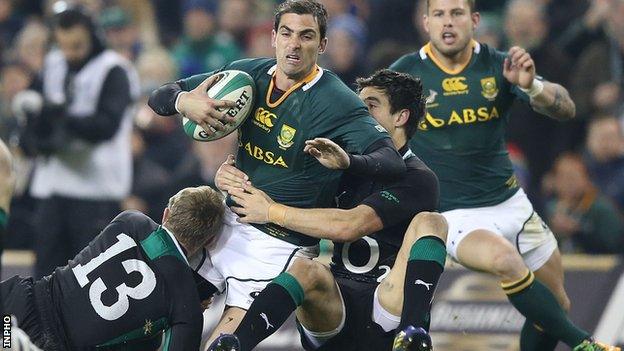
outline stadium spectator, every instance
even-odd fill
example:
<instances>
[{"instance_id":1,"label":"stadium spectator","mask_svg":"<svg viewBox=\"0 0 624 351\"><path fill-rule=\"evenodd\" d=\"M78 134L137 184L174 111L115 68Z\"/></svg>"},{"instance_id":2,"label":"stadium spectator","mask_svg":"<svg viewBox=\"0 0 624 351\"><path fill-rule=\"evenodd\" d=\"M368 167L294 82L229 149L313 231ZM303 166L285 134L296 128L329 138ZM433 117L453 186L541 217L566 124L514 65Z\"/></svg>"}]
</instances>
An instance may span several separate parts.
<instances>
[{"instance_id":1,"label":"stadium spectator","mask_svg":"<svg viewBox=\"0 0 624 351\"><path fill-rule=\"evenodd\" d=\"M618 119L613 116L607 115L608 116L594 117L589 124L584 158L592 183L606 196L616 202L620 210L624 209L624 135Z\"/></svg>"},{"instance_id":2,"label":"stadium spectator","mask_svg":"<svg viewBox=\"0 0 624 351\"><path fill-rule=\"evenodd\" d=\"M580 56L572 78L572 87L571 92L577 107L577 113L580 118L588 119L595 112L613 112L622 105L622 89L624 82L624 26L624 1L610 1L605 23L607 35L606 39L595 43L585 49Z\"/></svg>"},{"instance_id":3,"label":"stadium spectator","mask_svg":"<svg viewBox=\"0 0 624 351\"><path fill-rule=\"evenodd\" d=\"M36 74L40 73L43 67L43 63L48 44L49 32L46 26L36 21L32 21L23 27L17 35L15 39L15 59L25 65L32 72Z\"/></svg>"},{"instance_id":4,"label":"stadium spectator","mask_svg":"<svg viewBox=\"0 0 624 351\"><path fill-rule=\"evenodd\" d=\"M507 130L507 139L517 145L523 152L528 163L530 176L528 188L524 188L538 210L542 209L543 201L539 196L541 178L550 168L558 153L571 147L578 140L566 140L565 127L560 121L544 117L522 101L515 101L510 110L509 124ZM541 74L546 80L560 82L565 85L569 76L570 64L566 56L548 41L549 32L545 9L537 0L510 0L505 8L504 25L508 47L517 46L523 47L539 65Z\"/></svg>"},{"instance_id":5,"label":"stadium spectator","mask_svg":"<svg viewBox=\"0 0 624 351\"><path fill-rule=\"evenodd\" d=\"M266 57L274 57L275 53L271 46L271 32L273 25L271 21L266 21L254 26L249 30L246 47L246 55L251 58Z\"/></svg>"},{"instance_id":6,"label":"stadium spectator","mask_svg":"<svg viewBox=\"0 0 624 351\"><path fill-rule=\"evenodd\" d=\"M250 29L254 23L254 8L255 4L250 0L220 0L218 12L218 23L221 30L231 35L240 48L244 48L246 45L247 36Z\"/></svg>"},{"instance_id":7,"label":"stadium spectator","mask_svg":"<svg viewBox=\"0 0 624 351\"><path fill-rule=\"evenodd\" d=\"M99 16L99 23L104 31L107 43L111 49L115 51L130 61L135 61L143 48L138 35L139 34L135 24L131 20L130 16L122 7L114 6L103 10Z\"/></svg>"},{"instance_id":8,"label":"stadium spectator","mask_svg":"<svg viewBox=\"0 0 624 351\"><path fill-rule=\"evenodd\" d=\"M547 216L549 224L559 239L561 248L572 252L577 251L594 254L617 253L623 253L624 225L621 215L610 199L604 196L592 183L582 159L578 154L565 153L556 160L553 170L554 197L547 205Z\"/></svg>"},{"instance_id":9,"label":"stadium spectator","mask_svg":"<svg viewBox=\"0 0 624 351\"><path fill-rule=\"evenodd\" d=\"M364 53L366 42L366 30L362 22L352 15L342 15L328 22L328 36L332 41L332 46L329 47L326 53L325 60L326 66L339 76L343 82L353 89L355 88L354 83L357 78L365 75L366 71L366 61Z\"/></svg>"},{"instance_id":10,"label":"stadium spectator","mask_svg":"<svg viewBox=\"0 0 624 351\"><path fill-rule=\"evenodd\" d=\"M10 136L12 136L17 128L18 122L11 110L11 104L13 99L19 92L28 88L34 78L32 73L27 66L16 61L6 63L0 67L0 139L8 141Z\"/></svg>"},{"instance_id":11,"label":"stadium spectator","mask_svg":"<svg viewBox=\"0 0 624 351\"><path fill-rule=\"evenodd\" d=\"M4 54L4 50L8 50L13 41L13 39L22 26L24 21L18 16L15 13L14 5L12 0L0 0L0 55Z\"/></svg>"},{"instance_id":12,"label":"stadium spectator","mask_svg":"<svg viewBox=\"0 0 624 351\"><path fill-rule=\"evenodd\" d=\"M181 76L188 76L218 69L227 63L240 58L240 49L230 35L224 32L218 31L215 15L217 7L215 2L208 0L186 0L184 7L184 35L181 42L175 47L173 53Z\"/></svg>"},{"instance_id":13,"label":"stadium spectator","mask_svg":"<svg viewBox=\"0 0 624 351\"><path fill-rule=\"evenodd\" d=\"M120 202L129 194L132 178L130 140L132 121L132 107L139 94L138 76L130 63L112 50L108 50L97 34L97 29L91 17L77 8L64 8L53 17L53 33L58 49L52 49L46 56L43 72L43 109L26 129L26 137L34 139L35 149L39 156L36 162L31 189L32 195L40 200L36 221L37 231L35 249L37 257L35 273L39 278L57 266L61 266L88 243L119 211Z\"/></svg>"}]
</instances>

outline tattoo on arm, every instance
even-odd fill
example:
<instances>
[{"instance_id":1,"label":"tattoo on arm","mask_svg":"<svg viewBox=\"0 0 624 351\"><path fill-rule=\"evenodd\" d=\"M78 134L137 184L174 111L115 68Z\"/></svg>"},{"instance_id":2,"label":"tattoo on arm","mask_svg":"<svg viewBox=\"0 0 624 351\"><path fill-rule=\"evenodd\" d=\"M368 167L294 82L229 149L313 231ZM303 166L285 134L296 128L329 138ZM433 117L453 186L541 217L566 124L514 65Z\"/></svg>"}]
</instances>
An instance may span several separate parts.
<instances>
[{"instance_id":1,"label":"tattoo on arm","mask_svg":"<svg viewBox=\"0 0 624 351\"><path fill-rule=\"evenodd\" d=\"M538 105L545 104L541 106L534 105L535 109L539 112L547 115L553 118L561 120L565 120L573 118L575 114L575 106L568 93L564 88L558 85L554 85L554 97L551 103L542 102Z\"/></svg>"}]
</instances>

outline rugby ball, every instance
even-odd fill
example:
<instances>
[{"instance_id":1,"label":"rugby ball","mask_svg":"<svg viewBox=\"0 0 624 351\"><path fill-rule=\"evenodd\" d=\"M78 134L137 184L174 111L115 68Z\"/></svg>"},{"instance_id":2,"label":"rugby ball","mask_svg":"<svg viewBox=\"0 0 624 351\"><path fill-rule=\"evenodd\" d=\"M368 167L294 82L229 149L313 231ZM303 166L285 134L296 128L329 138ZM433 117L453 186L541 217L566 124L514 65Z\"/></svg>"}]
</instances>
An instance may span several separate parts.
<instances>
[{"instance_id":1,"label":"rugby ball","mask_svg":"<svg viewBox=\"0 0 624 351\"><path fill-rule=\"evenodd\" d=\"M228 100L236 102L236 106L222 110L236 120L233 122L225 125L225 129L211 134L206 133L202 127L190 119L183 117L182 122L184 131L188 136L197 141L205 142L220 139L228 135L237 129L246 119L251 114L255 100L255 84L252 78L248 73L237 70L225 70L215 74L218 78L217 82L210 87L206 92L210 98L221 100Z\"/></svg>"}]
</instances>

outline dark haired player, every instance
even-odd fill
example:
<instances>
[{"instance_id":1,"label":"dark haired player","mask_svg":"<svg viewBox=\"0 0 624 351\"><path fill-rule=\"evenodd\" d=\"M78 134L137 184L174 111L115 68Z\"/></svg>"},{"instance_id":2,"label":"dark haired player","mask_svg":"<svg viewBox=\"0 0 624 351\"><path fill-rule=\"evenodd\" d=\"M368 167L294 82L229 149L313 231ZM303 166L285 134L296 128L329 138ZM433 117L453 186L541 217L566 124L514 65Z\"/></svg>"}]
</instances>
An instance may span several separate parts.
<instances>
[{"instance_id":1,"label":"dark haired player","mask_svg":"<svg viewBox=\"0 0 624 351\"><path fill-rule=\"evenodd\" d=\"M408 75L383 69L370 77L357 80L360 98L366 103L371 114L388 132L407 165L407 173L396 180L374 180L369 177L350 174L344 176L338 201L338 209L301 209L276 203L265 193L248 185L242 189L229 191L239 207L233 207L242 222L259 223L272 222L314 237L334 240L334 249L330 271L320 263L307 259L297 259L291 267L271 282L255 300L235 334L240 340L242 350L250 350L263 339L277 330L290 314L295 310L303 346L307 350L430 350L431 343L427 333L431 300L445 261L446 222L441 215L426 211L435 211L438 201L438 185L436 177L411 151L407 142L415 131L424 112L421 82ZM316 139L305 146L323 165L331 167L349 156L336 145L327 139ZM237 350L235 336L225 335L215 341L214 350ZM396 330L406 329L398 334L394 341Z\"/></svg>"}]
</instances>

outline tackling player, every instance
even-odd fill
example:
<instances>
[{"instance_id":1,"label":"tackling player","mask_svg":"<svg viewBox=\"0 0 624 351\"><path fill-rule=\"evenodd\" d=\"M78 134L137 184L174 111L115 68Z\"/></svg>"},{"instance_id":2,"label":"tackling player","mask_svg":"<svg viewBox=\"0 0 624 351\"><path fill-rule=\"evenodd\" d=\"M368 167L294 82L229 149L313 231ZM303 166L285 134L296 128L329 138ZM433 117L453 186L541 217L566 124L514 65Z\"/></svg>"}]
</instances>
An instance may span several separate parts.
<instances>
[{"instance_id":1,"label":"tackling player","mask_svg":"<svg viewBox=\"0 0 624 351\"><path fill-rule=\"evenodd\" d=\"M551 231L537 214L513 174L504 138L508 112L514 98L529 102L534 110L556 119L565 120L575 117L575 106L565 88L537 77L535 64L524 48L512 47L506 54L474 41L473 36L480 19L473 0L428 0L424 24L431 40L417 52L401 57L390 68L420 77L425 90L429 92L426 116L411 142L412 149L440 178L441 209L449 224L447 247L449 254L466 267L496 274L509 300L527 319L521 334L521 350L553 350L560 339L575 350L619 350L593 342L589 333L578 328L569 321L565 312L569 307L569 300L564 290L561 260L556 241Z\"/></svg>"},{"instance_id":2,"label":"tackling player","mask_svg":"<svg viewBox=\"0 0 624 351\"><path fill-rule=\"evenodd\" d=\"M272 41L277 58L246 59L228 64L223 68L245 71L253 77L256 85L256 99L252 114L239 128L238 166L253 180L256 186L281 203L298 207L330 207L342 172L325 168L314 159L303 152L305 140L322 137L334 140L350 152L357 155L348 158L346 168L352 172L374 176L400 174L405 171L405 165L385 130L371 118L364 104L336 75L317 66L317 58L326 48L327 12L321 4L311 0L288 0L279 5L275 14ZM312 257L318 255L318 239L272 223L251 225L237 222L235 214L227 210L224 231L200 273L223 292L227 284L226 310L212 337L221 332L234 331L245 311L252 303L254 294L260 291L291 264L294 257ZM149 105L160 115L173 115L179 112L198 123L210 134L212 129L220 129L231 120L216 108L232 105L227 102L210 99L205 92L215 80L209 78L210 72L165 85L151 95Z\"/></svg>"},{"instance_id":3,"label":"tackling player","mask_svg":"<svg viewBox=\"0 0 624 351\"><path fill-rule=\"evenodd\" d=\"M306 350L392 350L396 330L405 328L406 332L397 336L393 350L430 350L431 342L425 331L414 327L428 329L431 301L446 258L445 244L447 225L441 215L429 212L438 208L438 183L434 174L410 150L408 143L424 113L421 82L408 75L383 69L370 77L357 80L360 97L367 105L371 114L390 134L395 145L406 162L407 171L402 177L392 180L377 180L353 174L345 174L338 199L339 209L301 209L276 203L267 194L245 183L244 173L236 170L232 164L224 164L216 177L218 186L239 187L242 183L244 189L229 190L238 207L233 207L241 222L254 223L272 222L314 237L334 240L331 272L321 263L307 259L297 259L291 267L271 282L256 298L235 334L240 340L242 350L249 350L278 329L295 309L302 343ZM348 158L347 153L328 139L316 139L305 146L326 167L334 167ZM232 336L221 336L213 346L213 350L228 350L227 345L236 344Z\"/></svg>"},{"instance_id":4,"label":"tackling player","mask_svg":"<svg viewBox=\"0 0 624 351\"><path fill-rule=\"evenodd\" d=\"M144 350L157 349L164 331L163 350L199 350L203 323L201 303L193 272L188 263L188 258L205 246L214 244L216 234L221 229L225 210L222 195L208 186L183 189L171 198L163 214L162 227L140 212L127 211L120 214L84 249L64 267L57 268L52 274L37 281L16 276L1 283L3 314L12 314L37 346L44 350L140 349Z\"/></svg>"}]
</instances>

